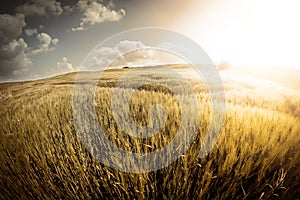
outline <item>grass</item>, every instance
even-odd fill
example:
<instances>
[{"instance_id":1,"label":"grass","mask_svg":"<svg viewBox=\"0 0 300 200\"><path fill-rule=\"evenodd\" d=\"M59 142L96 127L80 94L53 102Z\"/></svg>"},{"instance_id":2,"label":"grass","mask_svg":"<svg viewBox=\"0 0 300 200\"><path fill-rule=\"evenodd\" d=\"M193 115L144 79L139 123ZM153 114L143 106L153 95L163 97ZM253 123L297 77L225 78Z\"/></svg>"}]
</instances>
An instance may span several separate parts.
<instances>
[{"instance_id":1,"label":"grass","mask_svg":"<svg viewBox=\"0 0 300 200\"><path fill-rule=\"evenodd\" d=\"M197 137L187 152L172 164L159 170L147 173L129 173L117 171L102 164L93 157L93 152L88 152L77 133L74 123L72 105L73 87L76 73L41 80L18 83L0 83L1 98L0 131L0 198L5 199L27 199L31 198L52 199L295 199L300 196L300 114L300 98L297 94L289 93L274 99L266 95L255 95L250 91L238 90L225 82L227 105L226 121L220 137L216 145L205 158L197 158L200 147L210 122L210 100L205 84L191 80L201 107L197 112L199 116L199 125L196 130ZM180 124L180 105L174 94L167 88L150 83L134 90L130 102L130 114L139 125L147 125L151 120L148 115L148 109L157 102L166 109L167 119L165 126L160 133L148 138L141 139L123 133L115 122L110 109L111 97L114 91L121 95L132 90L131 85L147 78L151 80L166 80L166 77L150 74L143 74L123 88L114 88L119 77L131 69L105 71L103 78L98 84L95 101L96 110L100 125L112 142L127 151L142 153L147 153L163 147L173 139ZM167 79L180 89L180 84L176 84L177 79ZM89 80L96 79L91 73L87 73ZM83 123L87 130L93 125ZM98 146L94 145L94 151L99 151ZM83 112L89 112L88 108Z\"/></svg>"}]
</instances>

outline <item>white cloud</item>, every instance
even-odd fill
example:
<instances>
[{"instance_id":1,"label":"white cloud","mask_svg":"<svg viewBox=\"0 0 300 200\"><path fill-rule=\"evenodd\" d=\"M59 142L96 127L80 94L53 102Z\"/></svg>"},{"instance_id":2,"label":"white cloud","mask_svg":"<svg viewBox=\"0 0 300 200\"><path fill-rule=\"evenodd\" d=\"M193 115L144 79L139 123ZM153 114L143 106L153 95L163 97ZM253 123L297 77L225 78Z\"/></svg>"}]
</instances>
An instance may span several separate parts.
<instances>
[{"instance_id":1,"label":"white cloud","mask_svg":"<svg viewBox=\"0 0 300 200\"><path fill-rule=\"evenodd\" d=\"M77 9L81 12L82 12L81 22L79 26L71 29L74 31L85 30L88 26L97 24L105 22L113 22L121 20L125 15L125 10L122 9L118 11L114 10L107 6L103 5L103 4L96 1L90 0L89 1L79 0L77 4Z\"/></svg>"},{"instance_id":2,"label":"white cloud","mask_svg":"<svg viewBox=\"0 0 300 200\"><path fill-rule=\"evenodd\" d=\"M57 16L61 15L63 12L63 10L61 6L61 3L55 0L30 0L29 2L17 7L16 10L18 12L22 13L27 16L31 16L35 15L40 16L46 16L49 14Z\"/></svg>"},{"instance_id":3,"label":"white cloud","mask_svg":"<svg viewBox=\"0 0 300 200\"><path fill-rule=\"evenodd\" d=\"M113 63L114 66L119 66L130 65L133 63L144 63L148 60L153 56L153 52L145 45L142 42L138 41L130 41L127 40L119 42L115 47L103 47L94 50L92 55L90 56L86 62L83 70L97 70L102 69L108 65ZM129 52L131 52L134 51L133 53L128 54L127 53L125 57L123 54Z\"/></svg>"},{"instance_id":4,"label":"white cloud","mask_svg":"<svg viewBox=\"0 0 300 200\"><path fill-rule=\"evenodd\" d=\"M121 52L123 53L124 52L130 51L136 49L144 48L148 47L141 42L142 41L132 41L124 40L126 41L122 41L117 44L116 49L117 49Z\"/></svg>"},{"instance_id":5,"label":"white cloud","mask_svg":"<svg viewBox=\"0 0 300 200\"><path fill-rule=\"evenodd\" d=\"M71 72L69 71L74 71L74 69L71 63L69 63L67 58L65 57L63 57L61 61L57 62L57 66L59 69L59 71L67 71Z\"/></svg>"},{"instance_id":6,"label":"white cloud","mask_svg":"<svg viewBox=\"0 0 300 200\"><path fill-rule=\"evenodd\" d=\"M52 44L56 46L59 42L59 39L57 38L53 38L51 42L52 42Z\"/></svg>"},{"instance_id":7,"label":"white cloud","mask_svg":"<svg viewBox=\"0 0 300 200\"><path fill-rule=\"evenodd\" d=\"M25 33L27 36L31 36L37 34L37 29L35 29L27 28L26 30L25 28Z\"/></svg>"},{"instance_id":8,"label":"white cloud","mask_svg":"<svg viewBox=\"0 0 300 200\"><path fill-rule=\"evenodd\" d=\"M80 26L73 28L72 27L72 31L82 31L87 29L87 28L82 21L80 24Z\"/></svg>"},{"instance_id":9,"label":"white cloud","mask_svg":"<svg viewBox=\"0 0 300 200\"><path fill-rule=\"evenodd\" d=\"M40 33L35 37L39 40L40 43L39 47L36 49L31 51L31 55L37 55L37 54L49 52L55 49L55 47L58 43L60 41L56 38L52 39L47 33Z\"/></svg>"},{"instance_id":10,"label":"white cloud","mask_svg":"<svg viewBox=\"0 0 300 200\"><path fill-rule=\"evenodd\" d=\"M47 33L41 33L37 35L37 39L38 38L40 42L47 44L49 47L49 43L50 44L52 39L51 38Z\"/></svg>"},{"instance_id":11,"label":"white cloud","mask_svg":"<svg viewBox=\"0 0 300 200\"><path fill-rule=\"evenodd\" d=\"M28 55L29 49L27 43L20 36L22 32L23 27L26 26L25 20L25 16L22 14L11 15L7 14L1 14L0 17L0 75L1 79L8 79L14 75L17 75L26 71L32 65L32 61Z\"/></svg>"},{"instance_id":12,"label":"white cloud","mask_svg":"<svg viewBox=\"0 0 300 200\"><path fill-rule=\"evenodd\" d=\"M128 66L131 67L142 67L149 66L170 64L181 63L186 63L182 58L170 52L162 50L156 49L146 45L140 41L132 41L124 40L126 41L121 41L113 47L99 47L93 50L91 54L88 57L83 66L81 66L81 70L102 70L108 67L113 67L111 68Z\"/></svg>"}]
</instances>

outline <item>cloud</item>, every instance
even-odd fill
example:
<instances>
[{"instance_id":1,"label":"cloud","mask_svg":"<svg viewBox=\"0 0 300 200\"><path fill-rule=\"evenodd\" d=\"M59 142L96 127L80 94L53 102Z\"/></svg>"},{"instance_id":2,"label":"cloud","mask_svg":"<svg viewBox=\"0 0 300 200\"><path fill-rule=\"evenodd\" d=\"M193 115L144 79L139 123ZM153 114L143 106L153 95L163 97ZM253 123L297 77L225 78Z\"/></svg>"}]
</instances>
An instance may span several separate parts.
<instances>
[{"instance_id":1,"label":"cloud","mask_svg":"<svg viewBox=\"0 0 300 200\"><path fill-rule=\"evenodd\" d=\"M51 42L52 42L52 44L56 46L59 42L59 39L57 38L53 38Z\"/></svg>"},{"instance_id":2,"label":"cloud","mask_svg":"<svg viewBox=\"0 0 300 200\"><path fill-rule=\"evenodd\" d=\"M7 14L1 14L0 17L0 75L1 79L8 79L14 75L18 75L28 70L28 67L32 66L32 61L28 55L29 49L27 44L24 39L20 37L23 27L26 26L25 20L25 16L22 14L11 15Z\"/></svg>"},{"instance_id":3,"label":"cloud","mask_svg":"<svg viewBox=\"0 0 300 200\"><path fill-rule=\"evenodd\" d=\"M75 7L73 6L67 5L63 7L64 12L68 13L72 13L74 11Z\"/></svg>"},{"instance_id":4,"label":"cloud","mask_svg":"<svg viewBox=\"0 0 300 200\"><path fill-rule=\"evenodd\" d=\"M74 71L74 69L71 63L69 63L67 58L65 57L63 57L61 61L57 62L57 66L59 69L59 71L67 71L71 72L69 71Z\"/></svg>"},{"instance_id":5,"label":"cloud","mask_svg":"<svg viewBox=\"0 0 300 200\"><path fill-rule=\"evenodd\" d=\"M82 21L80 24L80 26L73 28L72 27L72 31L80 31L87 30L87 28Z\"/></svg>"},{"instance_id":6,"label":"cloud","mask_svg":"<svg viewBox=\"0 0 300 200\"><path fill-rule=\"evenodd\" d=\"M37 34L37 29L35 29L27 28L26 30L25 28L25 33L27 36L31 36Z\"/></svg>"},{"instance_id":7,"label":"cloud","mask_svg":"<svg viewBox=\"0 0 300 200\"><path fill-rule=\"evenodd\" d=\"M47 16L49 12L52 15L57 16L61 15L63 12L60 2L59 2L55 0L30 0L29 2L17 7L16 10L18 12L22 13L27 16L35 16L33 15L42 16Z\"/></svg>"},{"instance_id":8,"label":"cloud","mask_svg":"<svg viewBox=\"0 0 300 200\"><path fill-rule=\"evenodd\" d=\"M0 45L5 44L7 44L18 37L22 33L22 29L25 25L26 27L25 16L22 14L17 14L13 16L14 15L4 14L0 14L0 40L1 44Z\"/></svg>"},{"instance_id":9,"label":"cloud","mask_svg":"<svg viewBox=\"0 0 300 200\"><path fill-rule=\"evenodd\" d=\"M180 63L186 63L182 58L171 52L158 49L146 45L140 41L133 41L125 40L118 43L113 47L99 47L93 50L91 54L88 57L84 64L80 70L102 70L108 67L112 67L112 68L128 66L131 67L141 67L158 65L162 65Z\"/></svg>"},{"instance_id":10,"label":"cloud","mask_svg":"<svg viewBox=\"0 0 300 200\"><path fill-rule=\"evenodd\" d=\"M118 11L114 10L107 6L103 5L103 4L96 1L90 0L87 1L83 0L79 0L77 4L77 9L82 13L81 22L79 26L71 29L73 30L71 31L76 31L83 30L87 29L88 26L93 26L93 25L105 22L113 22L121 20L125 15L126 14L125 10L122 9Z\"/></svg>"},{"instance_id":11,"label":"cloud","mask_svg":"<svg viewBox=\"0 0 300 200\"><path fill-rule=\"evenodd\" d=\"M55 0L30 0L29 2L17 7L16 10L18 12L22 13L26 16L35 16L33 15L42 16L48 16L48 14L55 15L53 16L58 16L62 14L63 12L63 10L61 6L61 3Z\"/></svg>"},{"instance_id":12,"label":"cloud","mask_svg":"<svg viewBox=\"0 0 300 200\"><path fill-rule=\"evenodd\" d=\"M132 41L124 40L126 41L122 41L117 44L116 49L121 52L123 53L126 52L137 49L145 48L148 47L141 42L139 41Z\"/></svg>"},{"instance_id":13,"label":"cloud","mask_svg":"<svg viewBox=\"0 0 300 200\"><path fill-rule=\"evenodd\" d=\"M24 38L21 38L17 40L12 40L8 45L4 46L0 49L0 55L1 53L0 60L0 65L1 67L0 72L0 76L7 76L16 75L16 76L20 75L26 71L28 70L28 69L32 64L31 58L28 55L28 47L27 43L22 39Z\"/></svg>"},{"instance_id":14,"label":"cloud","mask_svg":"<svg viewBox=\"0 0 300 200\"><path fill-rule=\"evenodd\" d=\"M34 50L31 51L31 55L36 55L42 53L50 52L50 51L54 50L59 41L57 38L53 38L53 39L46 33L40 33L35 37L39 40L40 44L38 48Z\"/></svg>"},{"instance_id":15,"label":"cloud","mask_svg":"<svg viewBox=\"0 0 300 200\"><path fill-rule=\"evenodd\" d=\"M115 47L101 47L98 49L93 50L93 54L89 56L88 60L85 62L85 66L82 66L84 71L85 70L97 70L102 69L108 65L113 63L113 66L119 66L130 65L134 63L136 64L140 63L141 64L147 62L147 60L151 59L153 55L153 51L149 49L150 48L145 45L139 41L130 41L127 40L119 42ZM132 52L131 53L124 55L123 54L128 52Z\"/></svg>"}]
</instances>

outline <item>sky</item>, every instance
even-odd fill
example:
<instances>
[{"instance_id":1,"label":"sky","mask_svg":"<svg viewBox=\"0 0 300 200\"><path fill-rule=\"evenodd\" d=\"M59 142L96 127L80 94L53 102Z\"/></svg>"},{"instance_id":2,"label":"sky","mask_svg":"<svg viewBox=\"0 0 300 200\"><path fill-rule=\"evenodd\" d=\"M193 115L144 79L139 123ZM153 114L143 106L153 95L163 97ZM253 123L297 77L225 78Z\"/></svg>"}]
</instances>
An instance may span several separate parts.
<instances>
[{"instance_id":1,"label":"sky","mask_svg":"<svg viewBox=\"0 0 300 200\"><path fill-rule=\"evenodd\" d=\"M300 28L299 24L300 14L300 1L295 0L167 0L47 0L2 0L0 8L0 81L12 81L36 79L74 71L78 70L83 61L90 51L101 42L113 35L129 29L147 27L159 27L173 30L185 35L192 39L204 49L215 63L226 61L234 66L258 67L262 66L273 67L286 67L300 69ZM122 54L121 49L128 49L136 47L148 47L142 41L124 40L114 47L102 49L99 53L101 62L109 62L110 54Z\"/></svg>"}]
</instances>

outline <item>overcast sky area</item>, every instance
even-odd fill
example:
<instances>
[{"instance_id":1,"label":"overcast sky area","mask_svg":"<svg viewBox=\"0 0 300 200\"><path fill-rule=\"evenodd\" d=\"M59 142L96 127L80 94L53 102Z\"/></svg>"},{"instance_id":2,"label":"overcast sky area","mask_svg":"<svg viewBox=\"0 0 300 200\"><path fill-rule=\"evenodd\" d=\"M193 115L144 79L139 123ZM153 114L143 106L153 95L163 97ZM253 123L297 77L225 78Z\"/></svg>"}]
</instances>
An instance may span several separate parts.
<instances>
[{"instance_id":1,"label":"overcast sky area","mask_svg":"<svg viewBox=\"0 0 300 200\"><path fill-rule=\"evenodd\" d=\"M269 66L287 67L300 69L300 28L299 24L300 14L300 0L279 0L275 1L269 0L190 0L186 1L180 0L65 0L13 0L2 0L0 8L0 81L11 81L36 79L74 71L78 70L84 59L97 44L113 35L132 28L151 27L157 27L170 29L188 36L202 47L215 63L226 61L235 66ZM142 41L124 40L114 47L101 50L98 58L105 62L109 62L109 53L120 54L122 49L129 49L135 47L148 47Z\"/></svg>"}]
</instances>

